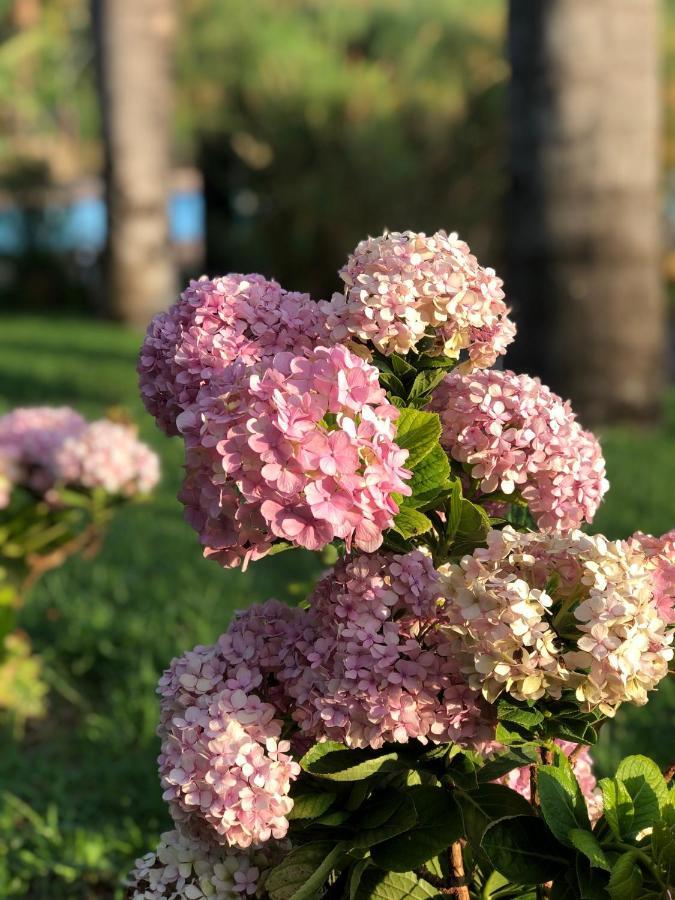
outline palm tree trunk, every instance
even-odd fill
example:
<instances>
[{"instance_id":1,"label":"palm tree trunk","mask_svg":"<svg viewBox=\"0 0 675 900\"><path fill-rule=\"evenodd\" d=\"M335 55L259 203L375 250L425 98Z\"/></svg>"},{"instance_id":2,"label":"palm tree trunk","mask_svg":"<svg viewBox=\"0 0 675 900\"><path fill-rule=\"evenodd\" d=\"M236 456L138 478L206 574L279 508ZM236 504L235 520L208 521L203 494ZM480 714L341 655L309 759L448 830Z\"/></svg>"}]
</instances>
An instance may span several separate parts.
<instances>
[{"instance_id":1,"label":"palm tree trunk","mask_svg":"<svg viewBox=\"0 0 675 900\"><path fill-rule=\"evenodd\" d=\"M532 369L573 400L583 420L589 424L626 418L648 420L658 415L665 381L665 307L661 276L659 28L659 0L510 0L509 45L512 68L511 107L511 156L512 186L508 207L507 250L507 285L522 333L513 353L514 364Z\"/></svg>"},{"instance_id":2,"label":"palm tree trunk","mask_svg":"<svg viewBox=\"0 0 675 900\"><path fill-rule=\"evenodd\" d=\"M169 196L171 129L170 117L172 88L171 53L175 24L174 0L92 0L93 17L105 152L106 194L108 217L108 240L106 254L107 310L112 316L133 325L144 326L155 313L169 304L175 292L175 274L171 256L167 207Z\"/></svg>"}]
</instances>

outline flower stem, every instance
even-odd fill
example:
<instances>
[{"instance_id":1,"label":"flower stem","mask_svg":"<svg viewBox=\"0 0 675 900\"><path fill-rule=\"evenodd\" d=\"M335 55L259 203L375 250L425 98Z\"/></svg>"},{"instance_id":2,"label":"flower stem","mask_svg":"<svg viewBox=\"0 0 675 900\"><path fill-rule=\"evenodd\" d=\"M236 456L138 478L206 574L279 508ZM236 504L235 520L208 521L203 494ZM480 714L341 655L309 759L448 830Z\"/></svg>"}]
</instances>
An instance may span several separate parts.
<instances>
[{"instance_id":1,"label":"flower stem","mask_svg":"<svg viewBox=\"0 0 675 900\"><path fill-rule=\"evenodd\" d=\"M450 885L442 892L464 900L470 900L470 895L465 874L462 847L461 841L455 841L450 848L450 862L451 872Z\"/></svg>"}]
</instances>

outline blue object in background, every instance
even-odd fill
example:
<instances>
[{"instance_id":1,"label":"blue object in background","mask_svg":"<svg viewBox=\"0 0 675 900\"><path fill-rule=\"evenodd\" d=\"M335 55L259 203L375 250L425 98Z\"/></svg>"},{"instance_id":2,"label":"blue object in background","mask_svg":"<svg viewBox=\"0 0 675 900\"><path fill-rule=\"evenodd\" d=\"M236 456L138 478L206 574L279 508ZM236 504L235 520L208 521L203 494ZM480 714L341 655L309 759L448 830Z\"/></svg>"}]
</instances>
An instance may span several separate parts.
<instances>
[{"instance_id":1,"label":"blue object in background","mask_svg":"<svg viewBox=\"0 0 675 900\"><path fill-rule=\"evenodd\" d=\"M58 252L96 252L101 250L105 243L107 226L105 203L99 196L91 195L79 198L67 206L50 205L43 209L32 239L38 246ZM171 240L177 243L196 243L204 238L204 197L198 190L175 191L170 199L168 208ZM0 208L0 254L16 255L27 249L30 242L30 213L15 207Z\"/></svg>"}]
</instances>

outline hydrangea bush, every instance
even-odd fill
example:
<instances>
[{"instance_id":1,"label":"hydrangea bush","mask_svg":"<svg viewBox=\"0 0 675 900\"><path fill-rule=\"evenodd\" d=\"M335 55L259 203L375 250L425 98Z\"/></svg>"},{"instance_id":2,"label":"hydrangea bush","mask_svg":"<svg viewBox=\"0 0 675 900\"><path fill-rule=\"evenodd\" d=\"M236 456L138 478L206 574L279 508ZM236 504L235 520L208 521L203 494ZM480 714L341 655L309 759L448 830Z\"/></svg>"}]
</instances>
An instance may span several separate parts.
<instances>
[{"instance_id":1,"label":"hydrangea bush","mask_svg":"<svg viewBox=\"0 0 675 900\"><path fill-rule=\"evenodd\" d=\"M29 637L14 629L16 614L30 588L45 570L61 565L72 553L94 554L112 514L121 504L148 494L159 480L159 461L155 453L137 438L134 427L106 419L90 423L69 407L25 407L0 416L0 709L11 710L14 717L24 718L42 713L46 688L40 680L40 661L30 654Z\"/></svg>"},{"instance_id":2,"label":"hydrangea bush","mask_svg":"<svg viewBox=\"0 0 675 900\"><path fill-rule=\"evenodd\" d=\"M613 777L595 781L590 750L603 724L624 703L643 704L669 670L675 626L675 531L661 538L640 534L615 542L587 530L608 486L599 442L577 422L570 405L530 376L490 369L516 335L499 277L479 263L456 234L387 233L361 242L340 272L344 290L319 303L254 274L193 281L177 304L151 324L138 362L142 397L161 429L185 441L185 479L179 497L207 557L228 568L299 546L332 555L334 564L301 607L292 609L273 600L238 614L219 640L175 658L160 680L159 775L174 827L128 877L129 900L234 900L249 897L271 900L442 898L670 898L675 876L675 791L655 763L643 756L628 757Z\"/></svg>"}]
</instances>

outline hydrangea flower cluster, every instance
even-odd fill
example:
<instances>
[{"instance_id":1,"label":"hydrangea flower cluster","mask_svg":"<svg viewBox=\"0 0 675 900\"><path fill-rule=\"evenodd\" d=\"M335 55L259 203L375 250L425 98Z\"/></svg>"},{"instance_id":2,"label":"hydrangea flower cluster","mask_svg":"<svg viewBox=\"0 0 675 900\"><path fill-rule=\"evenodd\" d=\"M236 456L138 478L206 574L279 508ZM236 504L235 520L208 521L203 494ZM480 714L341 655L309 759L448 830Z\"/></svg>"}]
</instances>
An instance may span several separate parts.
<instances>
[{"instance_id":1,"label":"hydrangea flower cluster","mask_svg":"<svg viewBox=\"0 0 675 900\"><path fill-rule=\"evenodd\" d=\"M640 705L647 702L647 695L667 673L672 654L673 631L659 615L650 568L643 553L628 542L609 542L601 536L587 536L576 530L565 535L517 532L509 526L488 535L486 549L479 548L456 564L446 564L442 570L445 582L449 653L463 659L462 666L471 686L480 690L491 703L505 691L518 700L559 699L564 691L574 691L583 709L596 709L610 717L624 700Z\"/></svg>"},{"instance_id":2,"label":"hydrangea flower cluster","mask_svg":"<svg viewBox=\"0 0 675 900\"><path fill-rule=\"evenodd\" d=\"M403 467L408 454L393 442L398 410L386 400L376 369L341 345L328 348L322 346L301 356L277 354L268 369L232 365L221 380L215 380L201 390L196 405L178 416L178 426L185 436L187 479L180 496L187 509L187 518L200 534L206 556L216 556L223 565L230 566L262 556L277 539L315 551L337 538L368 551L376 550L399 508L394 496L411 493L405 482L410 473Z\"/></svg>"},{"instance_id":3,"label":"hydrangea flower cluster","mask_svg":"<svg viewBox=\"0 0 675 900\"><path fill-rule=\"evenodd\" d=\"M466 746L476 746L492 736L494 726L487 718L478 693L470 689L439 637L441 582L428 556L417 550L404 555L388 554L359 555L344 559L318 585L308 603L317 623L317 639L305 652L309 666L301 679L289 688L294 698L294 717L303 733L337 741L351 747L380 748L385 742L406 743L414 738L421 742L446 743L450 741Z\"/></svg>"},{"instance_id":4,"label":"hydrangea flower cluster","mask_svg":"<svg viewBox=\"0 0 675 900\"><path fill-rule=\"evenodd\" d=\"M193 281L178 303L150 325L138 364L146 407L166 434L183 436L187 472L179 497L207 555L230 568L294 546L316 551L335 543L339 559L299 610L271 601L238 614L216 644L198 647L173 661L160 680L160 780L175 827L132 873L131 900L266 897L266 883L272 896L312 893L359 892L362 875L393 897L403 882L413 892L484 893L483 871L467 875L461 839L448 852L451 872L427 882L428 842L418 834L424 804L444 803L471 767L479 784L525 759L510 749L509 723L547 759L554 736L570 733L569 715L588 738L623 702L642 703L668 671L675 631L675 532L614 542L576 530L592 519L608 486L599 443L577 423L570 406L536 379L506 371L488 371L516 334L497 274L481 266L456 234L389 233L360 243L340 273L345 291L320 304L255 274ZM399 859L386 839L357 863L347 850L361 814L380 823L385 819L412 859L404 880L386 881ZM79 433L65 441L56 458L83 483L109 467L103 439L86 444ZM586 846L564 835L565 821L548 822L543 780L539 796L529 797L534 765L505 774L500 781L526 796L559 842L575 878L574 849ZM587 749L558 740L569 756L594 822L603 810ZM493 515L513 503L526 505L540 531L520 532ZM480 845L501 876L509 877L505 855L493 860L487 839ZM515 846L533 831L513 821Z\"/></svg>"},{"instance_id":5,"label":"hydrangea flower cluster","mask_svg":"<svg viewBox=\"0 0 675 900\"><path fill-rule=\"evenodd\" d=\"M603 808L602 794L597 785L597 780L593 771L593 761L589 748L565 740L556 740L555 742L569 758L575 750L575 755L572 761L572 768L586 802L591 822L595 822L601 816ZM516 791L528 800L531 800L531 773L529 765L513 770L497 781Z\"/></svg>"},{"instance_id":6,"label":"hydrangea flower cluster","mask_svg":"<svg viewBox=\"0 0 675 900\"><path fill-rule=\"evenodd\" d=\"M90 489L101 488L109 494L129 497L139 494L148 494L159 481L159 461L157 455L145 444L137 439L135 428L103 419L87 425L78 434L68 436L55 451L53 458L53 473L57 481Z\"/></svg>"},{"instance_id":7,"label":"hydrangea flower cluster","mask_svg":"<svg viewBox=\"0 0 675 900\"><path fill-rule=\"evenodd\" d=\"M4 497L13 484L22 484L38 494L46 494L53 485L58 483L90 490L100 487L110 494L128 497L147 493L157 484L159 477L159 461L157 455L138 439L134 429L105 419L90 423L69 407L27 407L16 409L0 418L0 497Z\"/></svg>"},{"instance_id":8,"label":"hydrangea flower cluster","mask_svg":"<svg viewBox=\"0 0 675 900\"><path fill-rule=\"evenodd\" d=\"M481 491L486 494L498 491L510 496L517 490L526 502L539 527L545 529L569 530L591 521L609 485L605 476L605 463L597 439L578 425L568 401L564 402L537 379L507 371L484 371L471 374L449 373L434 393L430 408L440 415L443 428L442 444L453 458L469 467L472 478L477 479Z\"/></svg>"},{"instance_id":9,"label":"hydrangea flower cluster","mask_svg":"<svg viewBox=\"0 0 675 900\"><path fill-rule=\"evenodd\" d=\"M69 407L19 407L0 417L0 452L11 461L14 482L24 484L37 492L44 492L54 481L54 454L67 438L78 435L87 425L85 419Z\"/></svg>"},{"instance_id":10,"label":"hydrangea flower cluster","mask_svg":"<svg viewBox=\"0 0 675 900\"><path fill-rule=\"evenodd\" d=\"M457 360L463 350L468 352L468 368L483 368L493 364L515 337L515 326L508 317L501 280L492 269L481 267L465 242L454 233L449 235L441 230L428 238L424 233L407 232L391 232L361 241L339 274L345 285L345 292L320 305L326 314L328 327L334 340L370 342L377 350L386 355L406 353L424 348L429 353Z\"/></svg>"},{"instance_id":11,"label":"hydrangea flower cluster","mask_svg":"<svg viewBox=\"0 0 675 900\"><path fill-rule=\"evenodd\" d=\"M632 537L632 541L638 545L647 557L649 566L652 571L652 576L654 591L654 597L659 613L660 618L670 625L675 624L675 529L658 538L637 531Z\"/></svg>"},{"instance_id":12,"label":"hydrangea flower cluster","mask_svg":"<svg viewBox=\"0 0 675 900\"><path fill-rule=\"evenodd\" d=\"M162 699L160 733L162 744L159 764L164 796L176 821L193 836L209 838L225 845L244 848L286 835L292 802L288 796L291 783L301 770L289 754L290 744L281 738L283 726L281 711L270 700L275 694L269 690L270 677L280 666L280 660L300 613L272 601L237 618L229 631L214 647L199 647L173 662L158 685Z\"/></svg>"},{"instance_id":13,"label":"hydrangea flower cluster","mask_svg":"<svg viewBox=\"0 0 675 900\"><path fill-rule=\"evenodd\" d=\"M307 294L286 291L276 282L256 274L246 275L232 274L212 279L205 277L191 281L178 303L151 321L138 362L141 394L147 409L166 434L177 435L177 416L194 402L200 387L235 360L248 364L271 359L279 352L310 350L325 337L323 313Z\"/></svg>"},{"instance_id":14,"label":"hydrangea flower cluster","mask_svg":"<svg viewBox=\"0 0 675 900\"><path fill-rule=\"evenodd\" d=\"M138 860L127 880L128 900L244 900L248 897L262 898L265 876L274 860L274 854L270 846L250 852L224 851L222 847L186 836L176 830L162 833L157 849Z\"/></svg>"}]
</instances>

